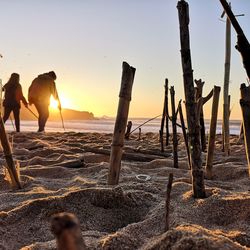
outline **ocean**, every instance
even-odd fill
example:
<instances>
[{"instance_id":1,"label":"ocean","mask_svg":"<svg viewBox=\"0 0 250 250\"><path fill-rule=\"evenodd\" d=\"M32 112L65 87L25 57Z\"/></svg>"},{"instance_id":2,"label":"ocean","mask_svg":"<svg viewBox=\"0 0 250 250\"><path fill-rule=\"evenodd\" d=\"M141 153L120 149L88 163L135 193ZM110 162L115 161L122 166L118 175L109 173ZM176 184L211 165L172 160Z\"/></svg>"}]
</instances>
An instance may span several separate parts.
<instances>
[{"instance_id":1,"label":"ocean","mask_svg":"<svg viewBox=\"0 0 250 250\"><path fill-rule=\"evenodd\" d=\"M106 119L100 118L102 119L88 120L75 120L65 121L65 128L67 132L71 131L78 132L92 132L109 133L113 133L114 126L115 120L114 118L110 118ZM153 132L158 134L160 127L161 119L156 119L149 122L141 127L142 133ZM21 121L21 131L29 132L27 131L36 132L38 128L37 121ZM56 122L48 121L46 125L46 132L64 132L61 122ZM241 121L237 120L231 120L230 123L230 134L239 135L241 123ZM131 120L133 125L132 130L141 124L148 120L148 118L134 118L129 120ZM6 131L13 131L14 129L12 124L9 119L6 123ZM221 133L222 129L222 122L220 119L217 123L217 134ZM209 131L209 120L206 120L205 123L206 129L206 133L210 132ZM180 128L178 128L178 132L182 132ZM171 122L169 126L171 133ZM137 130L133 133L138 133L138 128Z\"/></svg>"}]
</instances>

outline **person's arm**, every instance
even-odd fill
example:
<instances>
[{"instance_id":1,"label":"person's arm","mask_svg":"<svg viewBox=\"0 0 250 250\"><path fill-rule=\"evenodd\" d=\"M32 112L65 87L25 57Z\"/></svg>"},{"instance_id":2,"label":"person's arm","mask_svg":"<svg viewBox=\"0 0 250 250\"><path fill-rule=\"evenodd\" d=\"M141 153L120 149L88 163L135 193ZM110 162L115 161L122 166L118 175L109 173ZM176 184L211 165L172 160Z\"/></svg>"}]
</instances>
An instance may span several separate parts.
<instances>
[{"instance_id":1,"label":"person's arm","mask_svg":"<svg viewBox=\"0 0 250 250\"><path fill-rule=\"evenodd\" d=\"M19 86L18 87L16 92L17 100L21 100L22 102L25 106L26 108L28 105L28 103L26 99L23 95L22 89L21 85Z\"/></svg>"},{"instance_id":2,"label":"person's arm","mask_svg":"<svg viewBox=\"0 0 250 250\"><path fill-rule=\"evenodd\" d=\"M52 91L51 91L54 98L54 99L58 101L58 109L61 110L61 104L58 94L55 82L53 81L52 87Z\"/></svg>"}]
</instances>

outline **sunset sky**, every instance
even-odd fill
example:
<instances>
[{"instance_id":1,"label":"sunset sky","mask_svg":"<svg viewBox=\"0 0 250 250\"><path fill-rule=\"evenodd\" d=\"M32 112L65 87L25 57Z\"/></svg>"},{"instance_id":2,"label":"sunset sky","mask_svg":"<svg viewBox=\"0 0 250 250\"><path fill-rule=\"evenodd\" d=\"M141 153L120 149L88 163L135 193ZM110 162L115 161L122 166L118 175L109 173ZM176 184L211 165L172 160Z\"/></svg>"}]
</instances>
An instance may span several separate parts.
<instances>
[{"instance_id":1,"label":"sunset sky","mask_svg":"<svg viewBox=\"0 0 250 250\"><path fill-rule=\"evenodd\" d=\"M130 117L154 117L162 112L164 88L164 79L167 77L176 90L176 101L184 96L180 52L178 15L175 0L11 0L0 0L0 54L4 55L0 60L0 77L5 84L12 72L20 73L24 95L27 96L27 91L31 82L38 74L53 70L57 73L58 77L56 82L63 107L94 112L95 116L107 115L112 116L116 115L121 75L121 69L122 61L126 61L137 69L134 83L132 99L130 110ZM190 10L190 28L193 70L195 79L201 78L206 82L204 91L206 95L214 85L223 86L224 70L224 59L225 23L219 20L222 10L219 0L189 0ZM239 103L239 86L242 82L246 82L246 74L243 68L239 54L234 47L236 40L235 33L232 29L232 55L230 91L233 104L232 119L241 118ZM232 7L235 14L244 13L246 16L237 18L250 41L250 0L232 0ZM208 119L211 101L205 107L205 114ZM220 106L222 107L222 88Z\"/></svg>"}]
</instances>

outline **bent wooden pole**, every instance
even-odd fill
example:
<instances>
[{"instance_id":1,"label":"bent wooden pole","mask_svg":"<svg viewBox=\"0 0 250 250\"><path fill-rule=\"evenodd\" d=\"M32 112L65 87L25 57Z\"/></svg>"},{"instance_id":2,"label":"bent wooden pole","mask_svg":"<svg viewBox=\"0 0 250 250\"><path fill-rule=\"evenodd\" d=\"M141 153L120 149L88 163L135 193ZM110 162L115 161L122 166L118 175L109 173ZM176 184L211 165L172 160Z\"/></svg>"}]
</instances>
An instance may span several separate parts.
<instances>
[{"instance_id":1,"label":"bent wooden pole","mask_svg":"<svg viewBox=\"0 0 250 250\"><path fill-rule=\"evenodd\" d=\"M207 178L211 179L212 177L213 158L214 154L215 142L216 133L217 119L219 102L220 88L221 87L215 86L214 85L213 94L212 112L211 117L210 128L208 144L208 148L206 164L206 174Z\"/></svg>"},{"instance_id":2,"label":"bent wooden pole","mask_svg":"<svg viewBox=\"0 0 250 250\"><path fill-rule=\"evenodd\" d=\"M180 0L177 5L179 17L180 31L181 53L183 73L185 99L187 118L190 145L192 168L192 178L193 196L196 198L206 198L204 179L204 173L202 168L201 145L200 138L200 134L199 117L197 116L196 109L195 94L193 78L193 72L192 68L190 47L189 34L189 14L188 3L183 0Z\"/></svg>"},{"instance_id":3,"label":"bent wooden pole","mask_svg":"<svg viewBox=\"0 0 250 250\"><path fill-rule=\"evenodd\" d=\"M240 103L242 112L243 120L243 128L245 147L248 164L249 174L249 178L250 176L250 86L246 86L244 82L241 86L240 90L241 92L241 96Z\"/></svg>"},{"instance_id":4,"label":"bent wooden pole","mask_svg":"<svg viewBox=\"0 0 250 250\"><path fill-rule=\"evenodd\" d=\"M174 168L178 168L178 151L177 153L178 148L177 131L176 122L177 118L176 116L175 99L175 91L173 86L171 86L170 91L171 98L172 116L172 129L173 147L173 155L174 165L173 163Z\"/></svg>"},{"instance_id":5,"label":"bent wooden pole","mask_svg":"<svg viewBox=\"0 0 250 250\"><path fill-rule=\"evenodd\" d=\"M20 182L19 177L17 173L14 161L12 155L12 151L7 136L2 118L0 116L0 137L1 143L3 150L6 162L6 166L9 173L10 179L11 177L11 182L13 186L13 188L16 188L21 189L22 187Z\"/></svg>"},{"instance_id":6,"label":"bent wooden pole","mask_svg":"<svg viewBox=\"0 0 250 250\"><path fill-rule=\"evenodd\" d=\"M120 168L121 164L122 152L127 121L128 118L129 106L131 98L132 89L134 78L136 68L131 67L127 62L123 62L123 68L119 98L119 102L115 125L111 149L110 160L110 165L108 177L108 185L117 185L119 181Z\"/></svg>"}]
</instances>

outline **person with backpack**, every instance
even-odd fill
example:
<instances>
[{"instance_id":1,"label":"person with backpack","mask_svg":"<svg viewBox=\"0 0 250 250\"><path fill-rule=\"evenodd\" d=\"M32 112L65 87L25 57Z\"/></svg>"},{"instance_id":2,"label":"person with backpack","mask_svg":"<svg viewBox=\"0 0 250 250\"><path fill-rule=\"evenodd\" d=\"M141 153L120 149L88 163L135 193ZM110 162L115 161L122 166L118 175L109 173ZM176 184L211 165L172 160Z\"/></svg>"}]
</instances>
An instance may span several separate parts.
<instances>
[{"instance_id":1,"label":"person with backpack","mask_svg":"<svg viewBox=\"0 0 250 250\"><path fill-rule=\"evenodd\" d=\"M61 112L61 106L58 95L56 87L55 81L57 77L54 71L50 71L50 72L39 75L32 82L31 86L29 87L28 94L28 100L30 105L34 104L36 108L39 115L38 120L38 125L39 127L38 132L44 132L45 127L47 120L49 116L49 110L50 100L51 94L58 102L58 107Z\"/></svg>"},{"instance_id":2,"label":"person with backpack","mask_svg":"<svg viewBox=\"0 0 250 250\"><path fill-rule=\"evenodd\" d=\"M4 85L2 90L5 92L4 101L3 100L4 112L3 119L4 123L7 121L11 113L12 112L13 112L15 121L16 132L20 132L20 110L21 106L20 102L22 101L22 103L26 106L24 107L28 107L28 104L24 96L23 96L21 84L19 83L20 79L20 75L16 73L12 73L10 78L6 84Z\"/></svg>"}]
</instances>

